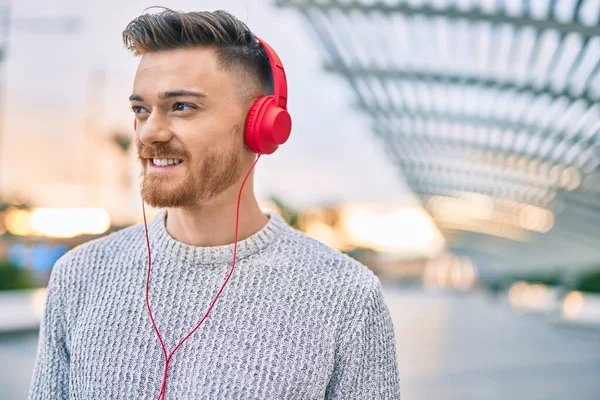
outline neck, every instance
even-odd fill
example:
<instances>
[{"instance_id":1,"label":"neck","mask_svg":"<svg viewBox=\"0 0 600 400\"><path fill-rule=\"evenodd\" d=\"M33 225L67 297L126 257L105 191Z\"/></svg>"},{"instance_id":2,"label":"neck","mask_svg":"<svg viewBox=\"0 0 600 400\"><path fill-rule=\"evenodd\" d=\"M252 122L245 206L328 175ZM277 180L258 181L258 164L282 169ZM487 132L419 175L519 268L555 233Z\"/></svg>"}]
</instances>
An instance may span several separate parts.
<instances>
[{"instance_id":1,"label":"neck","mask_svg":"<svg viewBox=\"0 0 600 400\"><path fill-rule=\"evenodd\" d=\"M174 208L168 210L166 226L168 232L175 239L186 244L201 247L206 247L224 245L234 243L236 218L237 199L241 182L233 185L215 199L191 209ZM252 179L248 179L245 185L240 202L238 241L244 240L262 229L268 221L268 217L263 213L258 204L252 190Z\"/></svg>"}]
</instances>

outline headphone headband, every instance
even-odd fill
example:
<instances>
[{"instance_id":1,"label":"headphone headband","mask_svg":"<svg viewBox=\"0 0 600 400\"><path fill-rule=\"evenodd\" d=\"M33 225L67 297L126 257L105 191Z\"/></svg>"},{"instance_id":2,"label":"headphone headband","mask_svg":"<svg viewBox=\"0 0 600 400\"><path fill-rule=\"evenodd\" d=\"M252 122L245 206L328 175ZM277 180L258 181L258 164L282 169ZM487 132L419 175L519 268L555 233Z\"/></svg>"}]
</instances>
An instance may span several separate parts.
<instances>
[{"instance_id":1,"label":"headphone headband","mask_svg":"<svg viewBox=\"0 0 600 400\"><path fill-rule=\"evenodd\" d=\"M286 109L287 107L287 83L284 69L281 61L273 49L264 41L258 37L254 36L257 41L263 46L268 57L273 77L274 91L274 98L277 106Z\"/></svg>"}]
</instances>

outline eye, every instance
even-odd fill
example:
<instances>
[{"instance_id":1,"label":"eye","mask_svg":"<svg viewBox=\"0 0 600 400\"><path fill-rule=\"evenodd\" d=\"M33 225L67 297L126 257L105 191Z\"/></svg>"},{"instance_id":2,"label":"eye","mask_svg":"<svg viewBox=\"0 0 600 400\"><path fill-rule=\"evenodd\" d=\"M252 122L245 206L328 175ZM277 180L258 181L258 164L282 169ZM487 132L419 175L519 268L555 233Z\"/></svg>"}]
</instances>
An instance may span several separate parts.
<instances>
[{"instance_id":1,"label":"eye","mask_svg":"<svg viewBox=\"0 0 600 400\"><path fill-rule=\"evenodd\" d=\"M174 104L174 110L177 111L184 111L188 110L195 109L195 107L187 103L179 103L179 102Z\"/></svg>"},{"instance_id":2,"label":"eye","mask_svg":"<svg viewBox=\"0 0 600 400\"><path fill-rule=\"evenodd\" d=\"M146 109L140 106L132 106L131 108L135 115L136 114L140 114L146 112L147 112Z\"/></svg>"}]
</instances>

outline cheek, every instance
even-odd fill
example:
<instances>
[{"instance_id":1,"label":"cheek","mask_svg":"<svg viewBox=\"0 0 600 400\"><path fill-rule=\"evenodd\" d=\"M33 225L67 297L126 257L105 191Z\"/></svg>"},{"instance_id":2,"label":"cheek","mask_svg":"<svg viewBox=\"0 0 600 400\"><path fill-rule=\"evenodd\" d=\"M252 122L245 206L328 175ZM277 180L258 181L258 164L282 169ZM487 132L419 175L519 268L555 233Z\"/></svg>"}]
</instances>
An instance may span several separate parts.
<instances>
[{"instance_id":1,"label":"cheek","mask_svg":"<svg viewBox=\"0 0 600 400\"><path fill-rule=\"evenodd\" d=\"M218 120L207 113L187 123L179 129L176 130L178 137L187 148L191 151L197 148L201 148L214 145L219 139L222 124Z\"/></svg>"},{"instance_id":2,"label":"cheek","mask_svg":"<svg viewBox=\"0 0 600 400\"><path fill-rule=\"evenodd\" d=\"M239 147L244 143L244 137L243 129L245 125L246 114L241 111L238 107L232 107L221 110L209 110L193 121L186 122L186 125L175 130L176 135L187 150L191 153L193 157L199 154L204 154L208 151L218 149L231 149Z\"/></svg>"},{"instance_id":3,"label":"cheek","mask_svg":"<svg viewBox=\"0 0 600 400\"><path fill-rule=\"evenodd\" d=\"M182 143L185 147L192 155L192 158L198 154L203 155L209 153L215 153L219 154L226 151L231 151L239 146L244 141L242 129L237 127L233 128L228 126L227 128L215 126L201 130L198 130L196 135L181 139Z\"/></svg>"},{"instance_id":4,"label":"cheek","mask_svg":"<svg viewBox=\"0 0 600 400\"><path fill-rule=\"evenodd\" d=\"M189 127L186 131L179 130L175 132L177 137L173 138L179 142L179 147L183 147L189 154L192 160L197 160L202 157L202 156L210 146L210 138L205 134L206 130L198 125L190 129Z\"/></svg>"}]
</instances>

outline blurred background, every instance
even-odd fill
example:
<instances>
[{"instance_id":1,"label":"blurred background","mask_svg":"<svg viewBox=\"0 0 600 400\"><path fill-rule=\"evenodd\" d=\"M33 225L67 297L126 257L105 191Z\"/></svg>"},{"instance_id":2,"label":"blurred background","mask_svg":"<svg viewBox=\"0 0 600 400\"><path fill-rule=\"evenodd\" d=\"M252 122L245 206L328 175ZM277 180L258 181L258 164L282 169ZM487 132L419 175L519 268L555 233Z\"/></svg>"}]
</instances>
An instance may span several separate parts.
<instances>
[{"instance_id":1,"label":"blurred background","mask_svg":"<svg viewBox=\"0 0 600 400\"><path fill-rule=\"evenodd\" d=\"M263 208L278 212L295 228L363 262L381 278L394 322L404 399L598 399L600 379L600 0L362 0L150 1L0 0L0 399L26 399L33 368L46 285L54 262L72 247L142 221L139 193L139 169L132 140L132 117L128 100L137 62L122 46L121 33L128 22L150 6L159 5L185 11L227 9L245 22L276 49L286 67L294 129L287 144L257 165L255 190Z\"/></svg>"}]
</instances>

